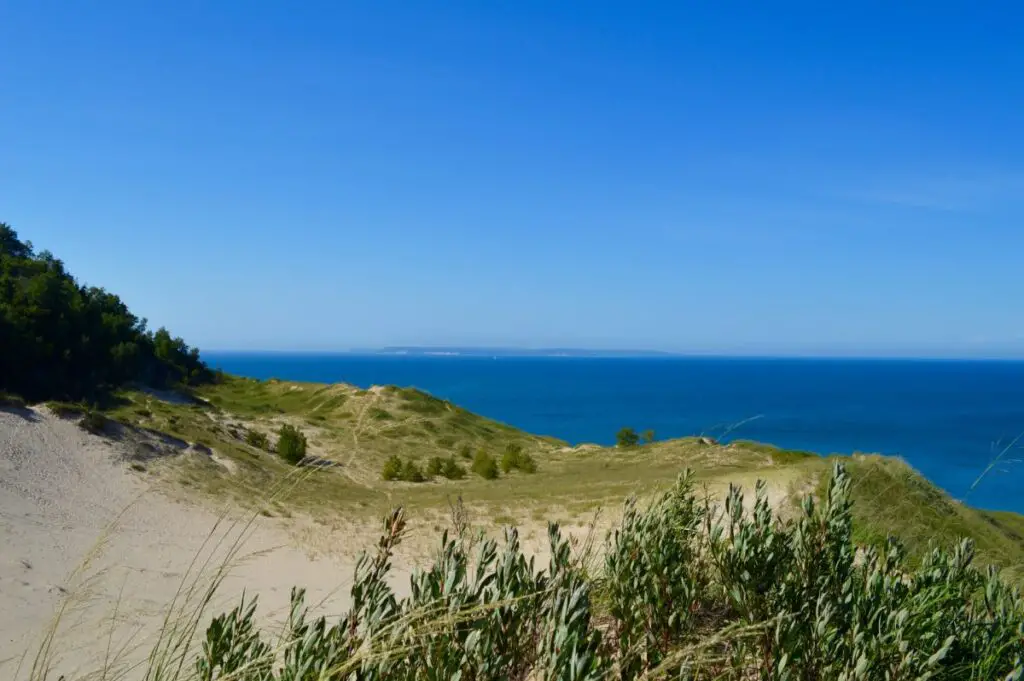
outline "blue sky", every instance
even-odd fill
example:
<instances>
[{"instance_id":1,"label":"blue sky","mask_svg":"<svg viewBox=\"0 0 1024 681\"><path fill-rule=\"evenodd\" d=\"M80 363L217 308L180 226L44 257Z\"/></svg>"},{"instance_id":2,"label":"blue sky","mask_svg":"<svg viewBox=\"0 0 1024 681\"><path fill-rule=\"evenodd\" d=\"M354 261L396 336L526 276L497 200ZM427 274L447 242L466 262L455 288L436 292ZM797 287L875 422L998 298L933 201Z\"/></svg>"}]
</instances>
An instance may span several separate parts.
<instances>
[{"instance_id":1,"label":"blue sky","mask_svg":"<svg viewBox=\"0 0 1024 681\"><path fill-rule=\"evenodd\" d=\"M1024 356L1024 43L1019 39L1024 10L996 3L787 3L425 2L38 2L0 5L0 216L39 247L52 249L83 281L116 291L140 314L206 349L333 349L394 344L458 344L643 348L711 353Z\"/></svg>"}]
</instances>

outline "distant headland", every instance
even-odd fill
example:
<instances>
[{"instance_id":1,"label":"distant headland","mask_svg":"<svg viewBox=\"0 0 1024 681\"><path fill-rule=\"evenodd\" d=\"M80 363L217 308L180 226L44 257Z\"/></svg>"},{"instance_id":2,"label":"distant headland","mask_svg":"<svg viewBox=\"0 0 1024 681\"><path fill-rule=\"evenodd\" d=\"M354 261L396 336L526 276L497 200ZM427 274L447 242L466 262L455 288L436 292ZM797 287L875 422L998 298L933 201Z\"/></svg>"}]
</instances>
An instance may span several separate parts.
<instances>
[{"instance_id":1,"label":"distant headland","mask_svg":"<svg viewBox=\"0 0 1024 681\"><path fill-rule=\"evenodd\" d=\"M674 353L650 350L624 349L541 348L456 346L388 346L390 347L350 350L352 354L418 356L503 357L668 357L679 356Z\"/></svg>"}]
</instances>

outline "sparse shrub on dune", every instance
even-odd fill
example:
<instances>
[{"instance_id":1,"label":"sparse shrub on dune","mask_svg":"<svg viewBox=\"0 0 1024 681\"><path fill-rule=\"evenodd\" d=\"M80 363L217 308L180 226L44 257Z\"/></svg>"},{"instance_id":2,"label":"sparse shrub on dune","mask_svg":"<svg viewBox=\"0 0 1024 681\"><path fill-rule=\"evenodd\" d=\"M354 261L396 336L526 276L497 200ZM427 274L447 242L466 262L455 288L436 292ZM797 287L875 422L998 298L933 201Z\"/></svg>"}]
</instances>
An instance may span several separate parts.
<instances>
[{"instance_id":1,"label":"sparse shrub on dune","mask_svg":"<svg viewBox=\"0 0 1024 681\"><path fill-rule=\"evenodd\" d=\"M269 440L266 434L262 432L250 429L246 429L244 438L246 443L252 446L265 451L269 451L270 447Z\"/></svg>"},{"instance_id":2,"label":"sparse shrub on dune","mask_svg":"<svg viewBox=\"0 0 1024 681\"><path fill-rule=\"evenodd\" d=\"M435 456L429 460L426 470L426 474L431 477L442 475L444 467L444 458Z\"/></svg>"},{"instance_id":3,"label":"sparse shrub on dune","mask_svg":"<svg viewBox=\"0 0 1024 681\"><path fill-rule=\"evenodd\" d=\"M474 457L472 465L472 471L481 477L488 480L492 480L499 477L499 467L497 462L494 457L485 450L480 449Z\"/></svg>"},{"instance_id":4,"label":"sparse shrub on dune","mask_svg":"<svg viewBox=\"0 0 1024 681\"><path fill-rule=\"evenodd\" d=\"M427 477L435 477L440 476L452 480L456 480L464 478L466 474L465 470L455 459L453 455L448 457L434 457L429 460L426 472Z\"/></svg>"},{"instance_id":5,"label":"sparse shrub on dune","mask_svg":"<svg viewBox=\"0 0 1024 681\"><path fill-rule=\"evenodd\" d=\"M632 448L637 446L640 440L640 438L636 431L630 427L624 427L616 433L616 439L617 447L622 448Z\"/></svg>"},{"instance_id":6,"label":"sparse shrub on dune","mask_svg":"<svg viewBox=\"0 0 1024 681\"><path fill-rule=\"evenodd\" d=\"M418 464L409 458L403 465L402 479L407 482L411 482L415 483L424 482L426 478L423 473Z\"/></svg>"},{"instance_id":7,"label":"sparse shrub on dune","mask_svg":"<svg viewBox=\"0 0 1024 681\"><path fill-rule=\"evenodd\" d=\"M294 426L286 424L279 429L276 451L279 456L287 462L293 465L298 465L303 461L306 455L307 445L307 440L304 434Z\"/></svg>"},{"instance_id":8,"label":"sparse shrub on dune","mask_svg":"<svg viewBox=\"0 0 1024 681\"><path fill-rule=\"evenodd\" d=\"M395 455L390 457L386 460L382 469L382 479L386 481L393 481L402 479L404 467L401 457Z\"/></svg>"},{"instance_id":9,"label":"sparse shrub on dune","mask_svg":"<svg viewBox=\"0 0 1024 681\"><path fill-rule=\"evenodd\" d=\"M535 473L537 469L536 463L531 455L525 452L521 444L517 443L509 443L506 447L500 463L501 469L506 474L514 470L518 470L525 473Z\"/></svg>"},{"instance_id":10,"label":"sparse shrub on dune","mask_svg":"<svg viewBox=\"0 0 1024 681\"><path fill-rule=\"evenodd\" d=\"M466 471L464 467L457 462L453 456L449 456L444 462L444 466L442 471L442 475L449 480L459 480L466 477Z\"/></svg>"},{"instance_id":11,"label":"sparse shrub on dune","mask_svg":"<svg viewBox=\"0 0 1024 681\"><path fill-rule=\"evenodd\" d=\"M401 481L417 483L424 482L438 473L434 472L436 465L433 461L429 461L426 474L413 459L403 459L395 454L385 461L381 474L382 479L386 481Z\"/></svg>"}]
</instances>

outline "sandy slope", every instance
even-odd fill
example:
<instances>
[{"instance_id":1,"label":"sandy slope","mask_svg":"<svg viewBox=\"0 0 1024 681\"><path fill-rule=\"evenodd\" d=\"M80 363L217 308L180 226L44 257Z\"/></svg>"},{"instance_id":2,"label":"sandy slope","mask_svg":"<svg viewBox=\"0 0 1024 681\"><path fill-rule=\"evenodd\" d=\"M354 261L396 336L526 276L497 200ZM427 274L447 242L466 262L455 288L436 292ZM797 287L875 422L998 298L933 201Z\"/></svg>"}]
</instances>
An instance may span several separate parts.
<instances>
[{"instance_id":1,"label":"sandy slope","mask_svg":"<svg viewBox=\"0 0 1024 681\"><path fill-rule=\"evenodd\" d=\"M43 410L0 411L0 678L12 679L20 658L52 620L55 608L63 601L72 603L58 636L62 653L58 671L71 673L69 679L95 668L103 659L110 639L115 650L128 643L125 659L140 659L159 623L161 610L175 595L188 568L219 518L212 512L167 498L147 488L144 477L129 468L122 445L89 434ZM223 600L236 600L242 589L260 595L262 612L282 613L293 583L307 586L311 602L325 601L324 610L329 613L342 611L352 570L352 559L319 557L314 559L289 543L288 534L272 520L259 518L241 552L247 557L231 574L220 593ZM82 580L70 577L90 554L96 554ZM225 536L224 523L216 536Z\"/></svg>"}]
</instances>

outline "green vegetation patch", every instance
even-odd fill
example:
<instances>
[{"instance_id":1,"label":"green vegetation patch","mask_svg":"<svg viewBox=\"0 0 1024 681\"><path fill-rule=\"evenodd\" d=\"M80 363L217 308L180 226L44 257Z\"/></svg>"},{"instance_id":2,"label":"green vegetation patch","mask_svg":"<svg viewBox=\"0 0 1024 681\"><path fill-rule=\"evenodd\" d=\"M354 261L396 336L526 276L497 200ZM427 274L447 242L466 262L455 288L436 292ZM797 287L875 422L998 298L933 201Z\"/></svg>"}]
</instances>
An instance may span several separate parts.
<instances>
[{"instance_id":1,"label":"green vegetation patch","mask_svg":"<svg viewBox=\"0 0 1024 681\"><path fill-rule=\"evenodd\" d=\"M24 409L27 405L25 400L19 395L0 390L0 408L5 408Z\"/></svg>"},{"instance_id":2,"label":"green vegetation patch","mask_svg":"<svg viewBox=\"0 0 1024 681\"><path fill-rule=\"evenodd\" d=\"M0 328L4 329L0 358L0 389L36 401L51 399L100 399L103 395L133 382L157 388L197 385L214 381L218 377L200 360L199 351L162 328L150 332L144 320L133 315L119 297L100 288L80 285L57 257L48 251L35 252L30 243L21 241L13 228L0 222Z\"/></svg>"},{"instance_id":3,"label":"green vegetation patch","mask_svg":"<svg viewBox=\"0 0 1024 681\"><path fill-rule=\"evenodd\" d=\"M307 448L307 440L304 434L295 427L288 424L282 425L278 433L278 438L276 446L276 452L283 460L293 465L297 465L305 459Z\"/></svg>"},{"instance_id":4,"label":"green vegetation patch","mask_svg":"<svg viewBox=\"0 0 1024 681\"><path fill-rule=\"evenodd\" d=\"M393 420L392 414L388 411L382 408L376 407L370 407L367 413L368 417L374 420L380 421L387 420Z\"/></svg>"},{"instance_id":5,"label":"green vegetation patch","mask_svg":"<svg viewBox=\"0 0 1024 681\"><path fill-rule=\"evenodd\" d=\"M532 456L524 450L521 444L517 443L509 443L506 447L501 459L500 466L502 471L506 474L514 470L530 474L535 473L537 469L536 463Z\"/></svg>"},{"instance_id":6,"label":"green vegetation patch","mask_svg":"<svg viewBox=\"0 0 1024 681\"><path fill-rule=\"evenodd\" d=\"M707 505L700 496L695 476L687 471L646 505L631 500L600 552L590 553L555 523L549 524L550 559L537 568L525 554L517 530L509 529L504 543L480 539L467 529L461 502L453 512L454 531L442 534L434 563L418 573L408 596L393 592L391 566L408 529L402 508L386 514L376 550L361 560L352 580L352 609L336 620L311 619L302 588L292 590L291 618L282 636L261 631L254 601L243 600L234 610L214 618L191 661L200 678L249 678L256 669L262 681L293 679L292 669L355 669L372 679L574 679L578 681L634 681L657 678L727 679L1019 679L1024 671L1024 599L998 573L979 570L971 541L936 546L919 565L908 562L898 541L879 549L856 544L850 475L837 465L820 502L805 498L796 517L782 519L769 506L767 484L759 483L751 496L732 486L724 504ZM152 654L146 678L165 678L162 656ZM503 524L515 520L503 510L493 520ZM288 651L279 675L280 649Z\"/></svg>"},{"instance_id":7,"label":"green vegetation patch","mask_svg":"<svg viewBox=\"0 0 1024 681\"><path fill-rule=\"evenodd\" d=\"M472 471L479 476L487 480L493 480L499 478L499 467L495 457L485 450L481 449L475 454L472 464Z\"/></svg>"}]
</instances>

